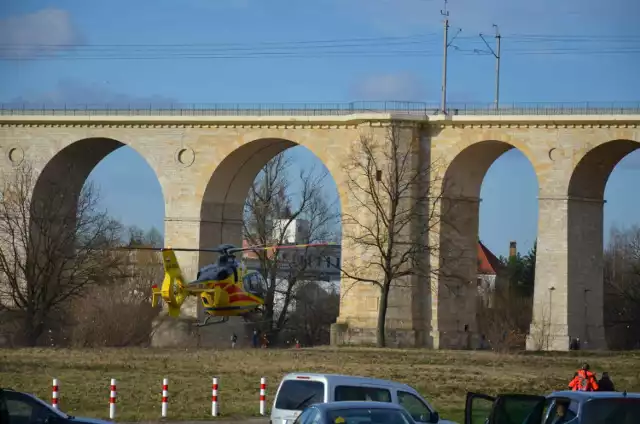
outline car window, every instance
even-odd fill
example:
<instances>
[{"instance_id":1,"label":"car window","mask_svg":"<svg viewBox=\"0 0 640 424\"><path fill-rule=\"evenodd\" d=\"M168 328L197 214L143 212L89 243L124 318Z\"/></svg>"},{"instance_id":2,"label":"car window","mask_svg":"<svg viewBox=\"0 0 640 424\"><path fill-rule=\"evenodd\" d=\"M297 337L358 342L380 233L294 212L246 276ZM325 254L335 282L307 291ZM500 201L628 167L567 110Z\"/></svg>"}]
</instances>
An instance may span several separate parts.
<instances>
[{"instance_id":1,"label":"car window","mask_svg":"<svg viewBox=\"0 0 640 424\"><path fill-rule=\"evenodd\" d=\"M298 416L294 422L294 424L300 424L304 423L307 419L308 416L312 413L313 409L311 408L307 408Z\"/></svg>"},{"instance_id":2,"label":"car window","mask_svg":"<svg viewBox=\"0 0 640 424\"><path fill-rule=\"evenodd\" d=\"M327 422L330 424L412 424L411 416L405 411L401 409L373 408L352 408L350 409L337 409L327 411Z\"/></svg>"},{"instance_id":3,"label":"car window","mask_svg":"<svg viewBox=\"0 0 640 424\"><path fill-rule=\"evenodd\" d=\"M277 395L275 409L293 410L302 411L305 407L314 403L320 403L324 402L324 382L305 380L285 380L281 386Z\"/></svg>"},{"instance_id":4,"label":"car window","mask_svg":"<svg viewBox=\"0 0 640 424\"><path fill-rule=\"evenodd\" d=\"M397 393L398 397L399 404L407 410L414 420L422 422L426 422L429 420L431 412L424 402L418 398L418 397L411 393L399 390Z\"/></svg>"},{"instance_id":5,"label":"car window","mask_svg":"<svg viewBox=\"0 0 640 424\"><path fill-rule=\"evenodd\" d=\"M583 408L584 422L586 424L636 424L640 415L640 398L609 398L607 399L594 399L585 403Z\"/></svg>"},{"instance_id":6,"label":"car window","mask_svg":"<svg viewBox=\"0 0 640 424\"><path fill-rule=\"evenodd\" d=\"M312 408L312 411L310 415L306 418L304 423L302 424L319 424L321 421L321 414L316 408Z\"/></svg>"},{"instance_id":7,"label":"car window","mask_svg":"<svg viewBox=\"0 0 640 424\"><path fill-rule=\"evenodd\" d=\"M545 424L565 423L577 417L579 409L579 403L576 401L570 401L567 399L556 399L552 398L547 400L548 406L548 415Z\"/></svg>"},{"instance_id":8,"label":"car window","mask_svg":"<svg viewBox=\"0 0 640 424\"><path fill-rule=\"evenodd\" d=\"M5 391L4 394L5 405L11 424L34 424L43 423L46 419L54 414L45 406L37 402L32 398L21 393L11 392Z\"/></svg>"},{"instance_id":9,"label":"car window","mask_svg":"<svg viewBox=\"0 0 640 424\"><path fill-rule=\"evenodd\" d=\"M344 385L338 385L334 391L334 401L368 401L391 402L391 392L387 389L372 387L352 386Z\"/></svg>"}]
</instances>

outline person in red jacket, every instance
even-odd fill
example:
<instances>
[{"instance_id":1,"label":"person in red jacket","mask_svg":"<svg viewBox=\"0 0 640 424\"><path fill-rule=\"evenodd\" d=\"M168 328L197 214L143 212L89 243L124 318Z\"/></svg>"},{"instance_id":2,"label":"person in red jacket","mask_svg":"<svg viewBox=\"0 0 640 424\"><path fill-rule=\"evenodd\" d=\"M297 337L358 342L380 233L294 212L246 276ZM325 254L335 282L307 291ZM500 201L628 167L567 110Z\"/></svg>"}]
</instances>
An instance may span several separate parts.
<instances>
[{"instance_id":1,"label":"person in red jacket","mask_svg":"<svg viewBox=\"0 0 640 424\"><path fill-rule=\"evenodd\" d=\"M569 386L573 391L597 391L599 386L596 378L595 374L590 371L589 364L585 363L580 370L577 371L573 379L570 381Z\"/></svg>"}]
</instances>

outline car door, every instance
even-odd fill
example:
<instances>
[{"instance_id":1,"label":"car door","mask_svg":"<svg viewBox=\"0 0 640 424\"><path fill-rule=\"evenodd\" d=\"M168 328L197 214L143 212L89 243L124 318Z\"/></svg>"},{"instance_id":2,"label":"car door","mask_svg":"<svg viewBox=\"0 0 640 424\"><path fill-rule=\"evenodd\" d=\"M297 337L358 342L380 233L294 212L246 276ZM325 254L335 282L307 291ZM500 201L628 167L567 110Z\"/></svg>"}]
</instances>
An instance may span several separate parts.
<instances>
[{"instance_id":1,"label":"car door","mask_svg":"<svg viewBox=\"0 0 640 424\"><path fill-rule=\"evenodd\" d=\"M494 403L497 399L495 397L480 393L468 392L466 396L465 407L465 424L488 424L490 418Z\"/></svg>"},{"instance_id":2,"label":"car door","mask_svg":"<svg viewBox=\"0 0 640 424\"><path fill-rule=\"evenodd\" d=\"M544 396L520 394L509 394L507 395L499 395L496 400L493 406L491 416L488 424L540 424L542 421L542 417L547 398Z\"/></svg>"},{"instance_id":3,"label":"car door","mask_svg":"<svg viewBox=\"0 0 640 424\"><path fill-rule=\"evenodd\" d=\"M406 391L398 390L397 392L398 402L412 417L417 423L437 423L438 420L436 416L419 397Z\"/></svg>"},{"instance_id":4,"label":"car door","mask_svg":"<svg viewBox=\"0 0 640 424\"><path fill-rule=\"evenodd\" d=\"M537 424L541 423L546 398L544 396L517 394L500 395L495 397L484 394L470 392L467 395L465 407L465 424Z\"/></svg>"},{"instance_id":5,"label":"car door","mask_svg":"<svg viewBox=\"0 0 640 424\"><path fill-rule=\"evenodd\" d=\"M45 406L39 403L32 398L22 393L10 391L3 391L3 402L8 418L8 424L46 424L49 420L58 418L57 422L65 421L58 416Z\"/></svg>"}]
</instances>

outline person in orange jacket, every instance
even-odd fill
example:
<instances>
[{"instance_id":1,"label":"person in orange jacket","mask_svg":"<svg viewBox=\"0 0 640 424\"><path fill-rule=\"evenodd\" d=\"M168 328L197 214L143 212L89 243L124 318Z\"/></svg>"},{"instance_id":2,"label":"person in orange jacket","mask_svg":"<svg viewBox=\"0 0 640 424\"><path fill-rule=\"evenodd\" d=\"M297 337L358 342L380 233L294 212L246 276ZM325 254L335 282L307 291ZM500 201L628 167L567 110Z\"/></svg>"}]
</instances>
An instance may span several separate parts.
<instances>
[{"instance_id":1,"label":"person in orange jacket","mask_svg":"<svg viewBox=\"0 0 640 424\"><path fill-rule=\"evenodd\" d=\"M598 385L596 377L594 373L590 371L589 364L585 363L580 370L577 371L573 379L570 381L569 386L573 391L597 391L599 386Z\"/></svg>"}]
</instances>

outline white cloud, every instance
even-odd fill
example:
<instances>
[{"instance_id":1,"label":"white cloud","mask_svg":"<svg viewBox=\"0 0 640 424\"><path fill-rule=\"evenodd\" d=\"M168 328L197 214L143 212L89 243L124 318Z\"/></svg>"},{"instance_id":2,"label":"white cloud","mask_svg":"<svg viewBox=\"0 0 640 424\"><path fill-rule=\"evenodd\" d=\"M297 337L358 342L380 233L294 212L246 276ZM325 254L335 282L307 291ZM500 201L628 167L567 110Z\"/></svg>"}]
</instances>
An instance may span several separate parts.
<instances>
[{"instance_id":1,"label":"white cloud","mask_svg":"<svg viewBox=\"0 0 640 424\"><path fill-rule=\"evenodd\" d=\"M426 89L417 76L411 73L395 73L371 75L358 80L351 88L352 95L359 100L368 101L392 100L405 101L423 101L426 94Z\"/></svg>"},{"instance_id":2,"label":"white cloud","mask_svg":"<svg viewBox=\"0 0 640 424\"><path fill-rule=\"evenodd\" d=\"M52 90L27 96L21 96L4 102L5 107L14 107L19 108L23 105L28 106L66 107L102 107L109 106L110 108L145 107L151 106L156 107L168 107L179 102L175 99L159 95L143 96L134 96L119 92L111 88L108 82L94 83L86 83L74 80L60 80Z\"/></svg>"},{"instance_id":3,"label":"white cloud","mask_svg":"<svg viewBox=\"0 0 640 424\"><path fill-rule=\"evenodd\" d=\"M0 20L0 39L3 44L11 45L10 48L3 48L0 53L3 57L24 58L69 48L69 45L80 44L82 41L82 37L73 22L71 15L66 10L47 8L32 13L19 16L13 16Z\"/></svg>"}]
</instances>

